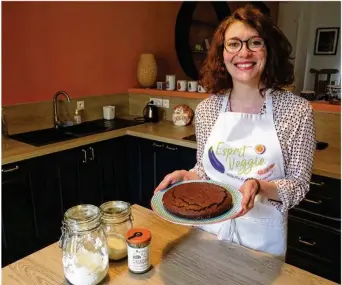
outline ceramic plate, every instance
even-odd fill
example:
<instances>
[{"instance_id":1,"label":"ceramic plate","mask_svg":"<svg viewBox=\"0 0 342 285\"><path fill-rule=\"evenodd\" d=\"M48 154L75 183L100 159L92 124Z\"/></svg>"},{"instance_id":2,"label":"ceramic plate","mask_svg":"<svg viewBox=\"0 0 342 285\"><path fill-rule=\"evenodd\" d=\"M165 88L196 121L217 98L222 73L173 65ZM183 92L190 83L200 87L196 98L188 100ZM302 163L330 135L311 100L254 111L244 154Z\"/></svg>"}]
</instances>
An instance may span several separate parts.
<instances>
[{"instance_id":1,"label":"ceramic plate","mask_svg":"<svg viewBox=\"0 0 342 285\"><path fill-rule=\"evenodd\" d=\"M173 223L185 225L202 225L218 223L229 219L241 211L241 207L242 195L238 190L238 189L230 185L224 184L218 182L202 180L192 180L190 181L185 181L174 184L165 190L159 191L155 193L151 200L151 206L153 210L157 215L163 219ZM217 185L222 187L228 191L232 196L233 203L233 207L227 212L219 216L212 218L198 220L194 220L175 216L175 215L168 212L164 207L162 200L165 193L174 187L181 184L190 183L195 183L207 183Z\"/></svg>"}]
</instances>

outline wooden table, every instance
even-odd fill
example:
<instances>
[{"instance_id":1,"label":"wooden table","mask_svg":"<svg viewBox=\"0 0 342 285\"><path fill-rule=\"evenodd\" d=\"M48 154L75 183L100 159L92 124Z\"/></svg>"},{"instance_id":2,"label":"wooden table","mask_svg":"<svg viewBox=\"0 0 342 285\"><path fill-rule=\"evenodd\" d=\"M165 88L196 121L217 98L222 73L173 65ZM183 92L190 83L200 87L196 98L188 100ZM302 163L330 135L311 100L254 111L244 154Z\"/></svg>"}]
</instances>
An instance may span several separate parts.
<instances>
[{"instance_id":1,"label":"wooden table","mask_svg":"<svg viewBox=\"0 0 342 285\"><path fill-rule=\"evenodd\" d=\"M142 275L130 273L127 268L127 260L116 262L111 262L108 277L100 284L121 284L125 285L136 284L164 284L168 285L175 284L191 284L202 285L227 284L231 285L238 284L249 284L253 285L264 284L304 285L309 284L337 284L282 262L266 254L247 249L235 244L220 241L213 235L198 229L172 224L161 219L151 211L135 204L132 208L135 227L146 227L152 232L151 251L151 259L152 267L150 271ZM51 285L67 284L63 274L61 249L55 243L2 269L2 285L34 285L38 284Z\"/></svg>"}]
</instances>

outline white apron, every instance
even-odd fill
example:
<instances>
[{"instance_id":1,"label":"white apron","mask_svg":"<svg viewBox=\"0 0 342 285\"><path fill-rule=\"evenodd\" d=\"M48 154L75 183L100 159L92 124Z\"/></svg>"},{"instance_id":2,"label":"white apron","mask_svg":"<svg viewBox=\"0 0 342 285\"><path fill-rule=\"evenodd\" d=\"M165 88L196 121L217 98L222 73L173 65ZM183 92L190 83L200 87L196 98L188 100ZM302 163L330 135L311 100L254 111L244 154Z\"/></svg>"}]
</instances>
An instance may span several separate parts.
<instances>
[{"instance_id":1,"label":"white apron","mask_svg":"<svg viewBox=\"0 0 342 285\"><path fill-rule=\"evenodd\" d=\"M229 184L238 188L243 184L245 179L251 177L268 181L284 178L284 166L282 153L273 120L272 99L269 89L266 93L266 115L226 112L227 103L229 95L224 98L219 116L206 143L203 158L203 163L206 174L213 180ZM283 260L285 260L287 231L287 214L280 213L269 201L267 197L260 194L256 196L254 206L248 213L241 217L216 224L198 227L204 230L217 235L219 240L228 240L256 250L269 253Z\"/></svg>"}]
</instances>

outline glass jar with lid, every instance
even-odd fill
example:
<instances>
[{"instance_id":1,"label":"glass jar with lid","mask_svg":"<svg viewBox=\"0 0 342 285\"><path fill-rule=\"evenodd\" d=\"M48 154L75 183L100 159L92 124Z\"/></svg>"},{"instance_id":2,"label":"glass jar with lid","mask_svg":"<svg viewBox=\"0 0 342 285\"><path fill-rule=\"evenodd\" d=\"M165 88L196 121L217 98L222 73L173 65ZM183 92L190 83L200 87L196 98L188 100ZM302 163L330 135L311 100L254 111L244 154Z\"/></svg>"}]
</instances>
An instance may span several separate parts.
<instances>
[{"instance_id":1,"label":"glass jar with lid","mask_svg":"<svg viewBox=\"0 0 342 285\"><path fill-rule=\"evenodd\" d=\"M109 264L108 250L106 242L106 237L101 226L101 218L102 214L100 209L94 205L86 204L72 207L65 212L62 229L62 234L59 245L62 249L62 259L65 277L72 285L94 285L99 283L104 279L108 272Z\"/></svg>"},{"instance_id":2,"label":"glass jar with lid","mask_svg":"<svg viewBox=\"0 0 342 285\"><path fill-rule=\"evenodd\" d=\"M119 260L127 257L127 253L126 234L132 227L132 222L131 207L129 203L122 201L108 201L100 206L102 213L101 224L107 238L107 243L109 254L109 258L112 260Z\"/></svg>"}]
</instances>

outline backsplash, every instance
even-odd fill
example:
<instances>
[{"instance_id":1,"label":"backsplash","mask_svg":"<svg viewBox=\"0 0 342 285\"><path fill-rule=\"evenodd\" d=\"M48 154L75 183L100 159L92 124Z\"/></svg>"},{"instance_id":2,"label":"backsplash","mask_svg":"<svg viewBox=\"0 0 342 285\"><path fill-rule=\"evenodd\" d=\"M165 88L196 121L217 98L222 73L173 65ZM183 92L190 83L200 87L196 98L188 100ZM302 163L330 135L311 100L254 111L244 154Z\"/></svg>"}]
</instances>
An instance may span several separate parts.
<instances>
[{"instance_id":1,"label":"backsplash","mask_svg":"<svg viewBox=\"0 0 342 285\"><path fill-rule=\"evenodd\" d=\"M58 102L58 113L60 121L72 121L76 108L76 101L84 101L85 106L85 110L80 112L83 121L89 121L103 118L103 112L102 107L105 105L116 105L115 116L120 116L131 115L141 117L143 109L150 100L151 95L143 94L126 94L121 94L98 96L79 98L71 98L71 102L67 103L62 96ZM13 105L3 107L9 135L14 134L53 127L53 101L47 101L30 103ZM187 98L163 96L163 99L169 99L169 108L159 108L160 119L172 121L173 108L178 105L182 104L186 104L195 111L196 107L203 99L191 99Z\"/></svg>"},{"instance_id":2,"label":"backsplash","mask_svg":"<svg viewBox=\"0 0 342 285\"><path fill-rule=\"evenodd\" d=\"M195 113L196 106L204 99L197 99L185 98L170 96L163 96L159 98L170 100L169 101L169 108L159 108L160 119L172 121L172 116L174 107L181 104L185 104L189 106ZM129 114L137 117L142 116L144 108L149 101L151 97L158 97L154 95L144 94L137 94L129 93Z\"/></svg>"},{"instance_id":3,"label":"backsplash","mask_svg":"<svg viewBox=\"0 0 342 285\"><path fill-rule=\"evenodd\" d=\"M161 120L167 120L172 121L172 116L174 107L181 104L188 105L194 112L198 104L204 99L185 98L172 96L159 96L148 94L124 93L122 94L108 95L79 98L71 98L70 104L63 100L59 100L58 105L59 117L61 121L72 120L75 112L77 101L84 101L85 106L85 110L80 112L82 117L82 121L89 121L103 118L103 111L102 107L106 105L116 105L116 117L130 115L138 117L142 117L143 109L150 100L151 97L165 99L169 99L169 108L159 108ZM14 134L53 127L53 102L51 101L4 106L3 107L9 135ZM321 110L314 110L316 130L316 137L318 141L328 142L330 146L340 148L341 142L341 136L340 127L341 129L340 113Z\"/></svg>"},{"instance_id":4,"label":"backsplash","mask_svg":"<svg viewBox=\"0 0 342 285\"><path fill-rule=\"evenodd\" d=\"M5 115L9 135L13 134L54 127L53 126L53 100L42 102L3 106L3 108ZM70 95L71 102L69 103L63 100L58 100L58 112L60 121L72 120L76 109L76 101L84 101L85 109L80 112L83 121L89 121L103 118L103 111L102 107L106 105L116 105L116 116L123 116L128 114L128 98L127 94L121 94L98 96L79 98L74 98ZM65 98L61 96L60 98Z\"/></svg>"}]
</instances>

